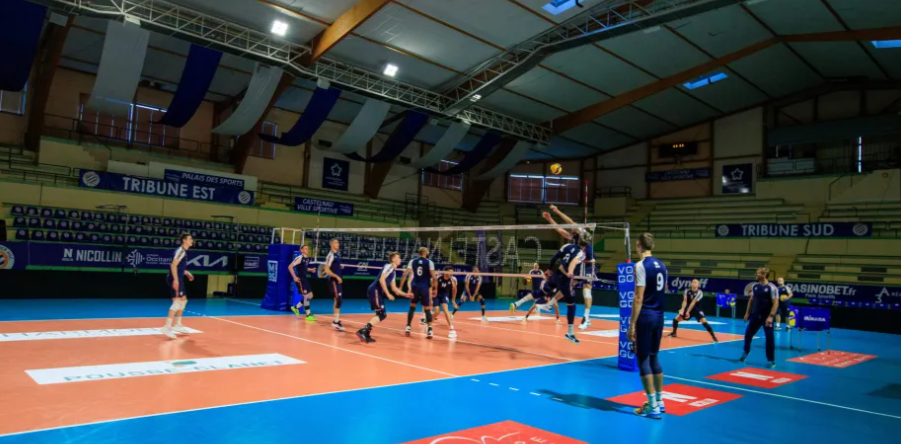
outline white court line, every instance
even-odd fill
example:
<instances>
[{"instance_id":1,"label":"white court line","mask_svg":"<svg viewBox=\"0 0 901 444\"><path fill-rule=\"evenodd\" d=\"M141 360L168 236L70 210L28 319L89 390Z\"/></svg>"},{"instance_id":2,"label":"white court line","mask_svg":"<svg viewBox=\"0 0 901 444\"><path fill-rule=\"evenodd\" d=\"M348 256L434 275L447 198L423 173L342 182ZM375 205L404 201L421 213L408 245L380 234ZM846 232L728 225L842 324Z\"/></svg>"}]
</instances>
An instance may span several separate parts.
<instances>
[{"instance_id":1,"label":"white court line","mask_svg":"<svg viewBox=\"0 0 901 444\"><path fill-rule=\"evenodd\" d=\"M522 333L525 333L543 336L552 337L565 340L565 337L558 335L553 335L523 330L518 330L483 324L463 321L455 321L453 323L474 326L478 326L484 328L491 328ZM583 339L579 337L580 342L587 342L612 345L618 345L618 343ZM578 338L579 334L580 333L576 332ZM574 323L574 329L577 329ZM563 326L567 324L559 324Z\"/></svg>"},{"instance_id":2,"label":"white court line","mask_svg":"<svg viewBox=\"0 0 901 444\"><path fill-rule=\"evenodd\" d=\"M718 387L726 389L741 391L763 395L815 404L863 413L892 418L901 420L901 416L897 416L888 414L870 411L834 404L818 401L765 392L744 388L698 380L673 376L664 374L665 378L673 379L677 380Z\"/></svg>"},{"instance_id":3,"label":"white court line","mask_svg":"<svg viewBox=\"0 0 901 444\"><path fill-rule=\"evenodd\" d=\"M403 362L368 354L331 345L299 337L242 323L214 316L200 315L206 318L213 319L242 326L249 328L274 334L322 346L347 352L380 360L431 372L451 377L460 377L458 375Z\"/></svg>"}]
</instances>

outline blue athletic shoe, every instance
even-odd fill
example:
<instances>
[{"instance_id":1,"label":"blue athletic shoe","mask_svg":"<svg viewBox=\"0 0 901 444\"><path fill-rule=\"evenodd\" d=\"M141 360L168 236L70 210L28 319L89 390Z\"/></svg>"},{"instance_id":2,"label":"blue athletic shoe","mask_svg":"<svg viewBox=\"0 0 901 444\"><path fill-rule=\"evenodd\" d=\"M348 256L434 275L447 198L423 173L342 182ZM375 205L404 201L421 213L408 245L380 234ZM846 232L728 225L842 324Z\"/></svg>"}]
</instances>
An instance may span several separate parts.
<instances>
[{"instance_id":1,"label":"blue athletic shoe","mask_svg":"<svg viewBox=\"0 0 901 444\"><path fill-rule=\"evenodd\" d=\"M772 369L775 368L776 364L774 361L769 361L766 365L766 366L768 369Z\"/></svg>"},{"instance_id":2,"label":"blue athletic shoe","mask_svg":"<svg viewBox=\"0 0 901 444\"><path fill-rule=\"evenodd\" d=\"M658 406L661 413L665 413L666 412L664 403L662 402L664 401L658 401Z\"/></svg>"},{"instance_id":3,"label":"blue athletic shoe","mask_svg":"<svg viewBox=\"0 0 901 444\"><path fill-rule=\"evenodd\" d=\"M652 419L662 419L661 412L659 406L654 408L651 407L648 402L645 402L642 407L634 409L634 413L639 416L646 417Z\"/></svg>"},{"instance_id":4,"label":"blue athletic shoe","mask_svg":"<svg viewBox=\"0 0 901 444\"><path fill-rule=\"evenodd\" d=\"M748 356L748 354L744 352L739 360L740 363L745 363L746 359Z\"/></svg>"},{"instance_id":5,"label":"blue athletic shoe","mask_svg":"<svg viewBox=\"0 0 901 444\"><path fill-rule=\"evenodd\" d=\"M579 339L577 339L575 335L572 335L567 333L565 336L566 339L575 344L579 344L580 343Z\"/></svg>"}]
</instances>

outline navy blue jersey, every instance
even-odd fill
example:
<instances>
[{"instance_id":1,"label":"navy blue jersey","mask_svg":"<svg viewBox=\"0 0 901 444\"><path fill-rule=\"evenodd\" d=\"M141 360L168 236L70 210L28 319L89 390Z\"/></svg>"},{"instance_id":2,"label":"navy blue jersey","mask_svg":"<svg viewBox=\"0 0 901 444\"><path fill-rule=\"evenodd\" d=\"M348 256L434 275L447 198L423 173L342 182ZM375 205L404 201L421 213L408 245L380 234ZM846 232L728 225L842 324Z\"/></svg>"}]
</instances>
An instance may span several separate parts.
<instances>
[{"instance_id":1,"label":"navy blue jersey","mask_svg":"<svg viewBox=\"0 0 901 444\"><path fill-rule=\"evenodd\" d=\"M473 294L477 291L476 289L482 281L482 277L478 275L473 275L471 274L466 277L466 289L467 293Z\"/></svg>"},{"instance_id":2,"label":"navy blue jersey","mask_svg":"<svg viewBox=\"0 0 901 444\"><path fill-rule=\"evenodd\" d=\"M544 272L541 270L531 269L528 274L532 276L532 286L534 292L540 289L541 285L544 280Z\"/></svg>"},{"instance_id":3,"label":"navy blue jersey","mask_svg":"<svg viewBox=\"0 0 901 444\"><path fill-rule=\"evenodd\" d=\"M438 278L438 295L451 296L453 291L454 286L456 283L456 278L452 276L450 278L446 278L442 276Z\"/></svg>"},{"instance_id":4,"label":"navy blue jersey","mask_svg":"<svg viewBox=\"0 0 901 444\"><path fill-rule=\"evenodd\" d=\"M311 258L303 256L303 254L299 254L292 262L289 267L293 270L295 275L302 280L307 280L309 271Z\"/></svg>"},{"instance_id":5,"label":"navy blue jersey","mask_svg":"<svg viewBox=\"0 0 901 444\"><path fill-rule=\"evenodd\" d=\"M385 283L388 289L391 290L391 283L395 278L395 267L390 263L384 265L383 269L381 271L374 281L370 284L369 289L376 291L383 291L380 283L381 276L385 276Z\"/></svg>"},{"instance_id":6,"label":"navy blue jersey","mask_svg":"<svg viewBox=\"0 0 901 444\"><path fill-rule=\"evenodd\" d=\"M183 282L186 270L188 263L187 250L179 246L175 251L173 257L173 262L180 259L180 261L177 267L177 276L174 277L180 282ZM170 281L173 277L171 274L171 268L167 277Z\"/></svg>"},{"instance_id":7,"label":"navy blue jersey","mask_svg":"<svg viewBox=\"0 0 901 444\"><path fill-rule=\"evenodd\" d=\"M783 285L784 286L777 286L778 294L780 297L784 295L787 296L790 294L789 289L788 287Z\"/></svg>"},{"instance_id":8,"label":"navy blue jersey","mask_svg":"<svg viewBox=\"0 0 901 444\"><path fill-rule=\"evenodd\" d=\"M753 300L752 313L756 315L763 315L768 316L772 310L774 304L778 299L779 291L773 283L762 284L758 283L752 287L752 294Z\"/></svg>"},{"instance_id":9,"label":"navy blue jersey","mask_svg":"<svg viewBox=\"0 0 901 444\"><path fill-rule=\"evenodd\" d=\"M663 314L666 287L667 281L667 270L663 262L651 256L649 256L636 263L634 270L636 287L643 286L645 289L641 308L642 312L646 310Z\"/></svg>"},{"instance_id":10,"label":"navy blue jersey","mask_svg":"<svg viewBox=\"0 0 901 444\"><path fill-rule=\"evenodd\" d=\"M340 253L330 251L327 257L325 266L329 268L330 271L339 277L343 277L342 266L341 260ZM331 279L331 276L328 277Z\"/></svg>"},{"instance_id":11,"label":"navy blue jersey","mask_svg":"<svg viewBox=\"0 0 901 444\"><path fill-rule=\"evenodd\" d=\"M693 301L698 301L698 304L703 297L703 291L700 290L694 291L690 289L686 289L684 293L684 297L687 298L687 304L689 304Z\"/></svg>"},{"instance_id":12,"label":"navy blue jersey","mask_svg":"<svg viewBox=\"0 0 901 444\"><path fill-rule=\"evenodd\" d=\"M580 248L576 245L568 244L560 248L559 250L552 260L552 267L556 264L566 270L568 270L570 265L573 261L577 261L581 262L584 258L584 254ZM556 272L560 269L552 268Z\"/></svg>"},{"instance_id":13,"label":"navy blue jersey","mask_svg":"<svg viewBox=\"0 0 901 444\"><path fill-rule=\"evenodd\" d=\"M533 298L547 297L551 297L555 295L557 291L557 288L551 280L545 280L540 287L537 292L539 294L533 294Z\"/></svg>"},{"instance_id":14,"label":"navy blue jersey","mask_svg":"<svg viewBox=\"0 0 901 444\"><path fill-rule=\"evenodd\" d=\"M433 262L426 258L418 258L410 261L408 265L408 268L412 274L412 287L431 287L431 272L435 270Z\"/></svg>"}]
</instances>

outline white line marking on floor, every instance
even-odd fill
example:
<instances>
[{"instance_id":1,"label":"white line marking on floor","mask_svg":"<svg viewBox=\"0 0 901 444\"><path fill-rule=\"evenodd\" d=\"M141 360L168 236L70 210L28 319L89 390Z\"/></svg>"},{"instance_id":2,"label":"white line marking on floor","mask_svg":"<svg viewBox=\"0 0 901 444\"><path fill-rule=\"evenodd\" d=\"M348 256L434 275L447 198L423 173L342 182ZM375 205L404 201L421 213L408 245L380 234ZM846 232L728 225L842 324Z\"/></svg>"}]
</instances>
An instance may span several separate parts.
<instances>
[{"instance_id":1,"label":"white line marking on floor","mask_svg":"<svg viewBox=\"0 0 901 444\"><path fill-rule=\"evenodd\" d=\"M562 401L564 400L557 398L552 398L552 400L557 401L563 402Z\"/></svg>"},{"instance_id":2,"label":"white line marking on floor","mask_svg":"<svg viewBox=\"0 0 901 444\"><path fill-rule=\"evenodd\" d=\"M480 323L476 323L454 320L455 324L459 324L477 326L485 328L490 328L530 334L556 338L561 339L565 339L563 335L554 335L542 333L534 332L526 330L518 330L494 326L490 325L485 325ZM598 343L603 344L614 345L618 345L618 343L612 342L608 342L585 339L580 339L581 342Z\"/></svg>"},{"instance_id":3,"label":"white line marking on floor","mask_svg":"<svg viewBox=\"0 0 901 444\"><path fill-rule=\"evenodd\" d=\"M688 382L718 387L726 389L741 391L774 397L798 401L815 404L863 413L892 418L901 420L901 416L898 416L882 413L865 410L849 407L818 401L765 392L739 387L686 378L668 375L664 375L665 378L673 379Z\"/></svg>"},{"instance_id":4,"label":"white line marking on floor","mask_svg":"<svg viewBox=\"0 0 901 444\"><path fill-rule=\"evenodd\" d=\"M515 391L519 391L519 389L518 388L510 387L509 388L510 390Z\"/></svg>"},{"instance_id":5,"label":"white line marking on floor","mask_svg":"<svg viewBox=\"0 0 901 444\"><path fill-rule=\"evenodd\" d=\"M489 385L497 387L498 385L499 384L493 383L489 383Z\"/></svg>"},{"instance_id":6,"label":"white line marking on floor","mask_svg":"<svg viewBox=\"0 0 901 444\"><path fill-rule=\"evenodd\" d=\"M479 382L481 381L477 379L472 378L474 379L470 379L472 380L470 381Z\"/></svg>"},{"instance_id":7,"label":"white line marking on floor","mask_svg":"<svg viewBox=\"0 0 901 444\"><path fill-rule=\"evenodd\" d=\"M541 394L533 392L530 392L531 395L537 396L541 396Z\"/></svg>"}]
</instances>

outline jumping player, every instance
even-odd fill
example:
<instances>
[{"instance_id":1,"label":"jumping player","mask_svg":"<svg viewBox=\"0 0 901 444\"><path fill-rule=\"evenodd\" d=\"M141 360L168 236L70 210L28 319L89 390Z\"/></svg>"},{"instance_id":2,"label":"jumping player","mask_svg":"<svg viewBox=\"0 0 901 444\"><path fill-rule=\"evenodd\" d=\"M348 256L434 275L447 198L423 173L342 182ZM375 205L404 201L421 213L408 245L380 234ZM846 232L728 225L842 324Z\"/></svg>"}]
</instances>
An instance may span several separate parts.
<instances>
[{"instance_id":1,"label":"jumping player","mask_svg":"<svg viewBox=\"0 0 901 444\"><path fill-rule=\"evenodd\" d=\"M575 336L573 327L574 323L576 309L575 296L573 295L572 280L576 267L581 263L584 258L584 254L579 246L580 237L579 233L571 233L571 243L564 245L555 255L552 259L549 267L553 272L551 278L558 292L555 301L563 299L567 306L568 333L564 337L577 345L580 341Z\"/></svg>"},{"instance_id":2,"label":"jumping player","mask_svg":"<svg viewBox=\"0 0 901 444\"><path fill-rule=\"evenodd\" d=\"M658 354L662 337L664 321L664 304L667 275L666 266L659 260L653 257L654 239L652 233L642 233L635 244L641 258L634 266L635 292L631 319L627 333L628 340L633 343L636 352L642 384L648 400L641 407L634 410L634 414L653 419L661 419L665 409L662 397L663 371L658 359Z\"/></svg>"},{"instance_id":3,"label":"jumping player","mask_svg":"<svg viewBox=\"0 0 901 444\"><path fill-rule=\"evenodd\" d=\"M777 287L779 294L779 309L775 318L776 323L775 328L776 331L781 330L781 321L785 321L787 331L793 327L789 324L789 312L792 307L790 300L793 296L793 293L790 288L785 285L784 278L777 278Z\"/></svg>"},{"instance_id":4,"label":"jumping player","mask_svg":"<svg viewBox=\"0 0 901 444\"><path fill-rule=\"evenodd\" d=\"M583 318L579 327L580 330L585 330L591 325L590 312L592 301L592 287L596 277L596 262L592 242L587 242L583 249L585 257L584 261L579 267L578 275L583 278L574 281L574 289L581 289L584 302L584 311Z\"/></svg>"},{"instance_id":5,"label":"jumping player","mask_svg":"<svg viewBox=\"0 0 901 444\"><path fill-rule=\"evenodd\" d=\"M452 339L457 337L453 322L453 318L449 310L449 301L455 300L457 292L457 279L452 275L453 267L447 266L441 276L437 280L437 287L435 305L439 307L443 310L447 321L449 325L449 332L448 337Z\"/></svg>"},{"instance_id":6,"label":"jumping player","mask_svg":"<svg viewBox=\"0 0 901 444\"><path fill-rule=\"evenodd\" d=\"M408 291L413 294L407 318L407 324L405 328L405 336L411 336L411 323L416 311L417 305L421 303L428 327L427 332L427 338L432 339L433 335L432 326L431 291L437 287L437 283L435 274L434 263L428 258L429 252L428 248L424 247L419 249L419 258L411 260L401 279L402 286L407 277L410 276Z\"/></svg>"},{"instance_id":7,"label":"jumping player","mask_svg":"<svg viewBox=\"0 0 901 444\"><path fill-rule=\"evenodd\" d=\"M375 311L375 316L361 329L356 332L357 337L364 343L373 343L377 341L371 337L371 331L373 326L386 319L387 316L384 299L387 298L393 301L396 298L391 294L391 290L400 297L412 297L412 294L402 292L395 282L395 271L401 262L400 254L396 252L392 252L389 256L389 263L384 266L378 277L367 289L367 296L371 305L371 309ZM389 289L389 280L390 282L390 292Z\"/></svg>"},{"instance_id":8,"label":"jumping player","mask_svg":"<svg viewBox=\"0 0 901 444\"><path fill-rule=\"evenodd\" d=\"M699 290L700 282L698 279L692 279L690 289L686 289L683 295L683 302L678 314L673 321L673 330L667 337L677 338L678 323L681 321L689 320L693 317L702 324L711 336L714 343L719 343L712 328L707 321L703 312L698 305L703 297L703 291Z\"/></svg>"},{"instance_id":9,"label":"jumping player","mask_svg":"<svg viewBox=\"0 0 901 444\"><path fill-rule=\"evenodd\" d=\"M331 325L338 331L346 331L340 320L340 310L343 304L343 292L342 288L343 280L343 273L340 254L339 252L340 244L338 238L333 238L330 242L330 251L327 256L324 270L327 276L327 284L330 292L334 300L334 318Z\"/></svg>"},{"instance_id":10,"label":"jumping player","mask_svg":"<svg viewBox=\"0 0 901 444\"><path fill-rule=\"evenodd\" d=\"M187 334L188 330L182 325L182 317L184 309L187 303L184 281L185 276L190 281L194 280L193 276L186 268L188 263L187 252L193 245L193 237L189 234L182 234L180 237L180 246L175 251L173 259L167 277L167 283L170 289L170 296L172 300L172 304L169 310L165 325L161 332L168 337L172 339L176 338L175 333Z\"/></svg>"},{"instance_id":11,"label":"jumping player","mask_svg":"<svg viewBox=\"0 0 901 444\"><path fill-rule=\"evenodd\" d=\"M739 361L744 363L750 352L751 344L754 335L763 327L765 332L766 346L767 368L775 368L775 346L773 328L773 321L779 306L779 292L775 285L767 280L768 268L760 267L756 273L758 283L747 291L750 297L744 319L748 324L745 334L744 347L744 352Z\"/></svg>"},{"instance_id":12,"label":"jumping player","mask_svg":"<svg viewBox=\"0 0 901 444\"><path fill-rule=\"evenodd\" d=\"M510 310L512 314L516 314L516 309L523 303L530 300L533 300L540 290L545 277L545 272L542 271L538 263L534 263L533 268L529 271L532 287L531 292L515 303L511 303Z\"/></svg>"},{"instance_id":13,"label":"jumping player","mask_svg":"<svg viewBox=\"0 0 901 444\"><path fill-rule=\"evenodd\" d=\"M479 301L481 305L481 321L487 321L485 314L486 312L484 299L480 293L482 278L479 274L479 266L473 266L473 272L467 275L464 282L464 293L461 298L461 302L455 308L452 314L455 315L458 310L468 299L474 301Z\"/></svg>"},{"instance_id":14,"label":"jumping player","mask_svg":"<svg viewBox=\"0 0 901 444\"><path fill-rule=\"evenodd\" d=\"M300 249L300 253L289 266L288 270L292 277L297 287L298 292L301 296L301 300L294 306L290 307L292 311L297 317L301 316L299 309L302 305L306 316L306 320L311 321L317 320L311 311L310 302L313 297L311 286L308 278L308 274L310 267L309 246L303 245Z\"/></svg>"}]
</instances>

